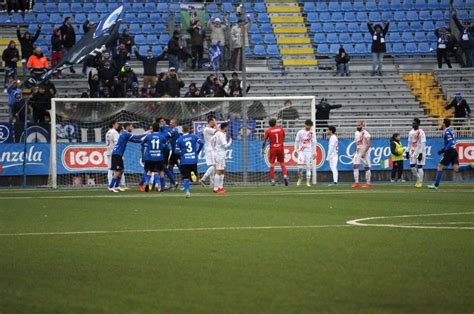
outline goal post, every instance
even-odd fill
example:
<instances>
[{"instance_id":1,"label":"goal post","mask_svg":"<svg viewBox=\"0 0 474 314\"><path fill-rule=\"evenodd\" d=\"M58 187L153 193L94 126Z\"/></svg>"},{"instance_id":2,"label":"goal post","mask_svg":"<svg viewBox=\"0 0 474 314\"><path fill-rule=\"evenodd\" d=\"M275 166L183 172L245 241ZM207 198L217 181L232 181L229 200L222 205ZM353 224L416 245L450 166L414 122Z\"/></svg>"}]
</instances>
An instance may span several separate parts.
<instances>
[{"instance_id":1,"label":"goal post","mask_svg":"<svg viewBox=\"0 0 474 314\"><path fill-rule=\"evenodd\" d=\"M50 170L48 184L51 188L89 186L105 186L108 181L109 158L105 147L105 135L112 121L123 123L132 123L134 127L133 134L143 134L151 124L161 117L176 122L180 131L183 125L193 126L195 135L202 136L202 130L207 123L207 119L212 115L220 123L225 121L229 123L228 137L233 138L233 143L228 152L226 184L260 184L269 183L268 143L264 157L260 153L264 132L268 127L269 118L277 118L280 125L284 128L286 133L285 146L285 161L288 165L290 181L296 180L297 170L297 160L293 150L296 133L304 127L305 120L310 119L316 127L316 100L314 96L284 96L279 97L174 98L53 98L51 106L51 131ZM129 143L124 157L125 165L125 181L127 185L135 185L143 175L143 167L140 144ZM198 173L203 174L207 168L203 151L199 157ZM317 184L317 162L312 167L312 183ZM282 182L280 167L276 164L277 181ZM173 171L179 180L179 171L176 166Z\"/></svg>"}]
</instances>

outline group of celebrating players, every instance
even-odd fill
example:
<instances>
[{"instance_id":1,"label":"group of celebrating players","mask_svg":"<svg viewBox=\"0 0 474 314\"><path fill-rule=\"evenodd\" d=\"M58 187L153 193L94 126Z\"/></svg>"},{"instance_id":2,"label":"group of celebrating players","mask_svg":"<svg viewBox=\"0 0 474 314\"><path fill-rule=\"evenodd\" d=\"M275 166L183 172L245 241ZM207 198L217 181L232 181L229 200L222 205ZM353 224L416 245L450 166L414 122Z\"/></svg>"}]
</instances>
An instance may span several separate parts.
<instances>
[{"instance_id":1,"label":"group of celebrating players","mask_svg":"<svg viewBox=\"0 0 474 314\"><path fill-rule=\"evenodd\" d=\"M205 187L208 178L215 194L225 194L224 183L226 164L226 151L232 144L232 139L227 140L228 123L224 122L219 125L214 117L210 117L206 126L203 130L203 139L194 134L191 126L183 126L180 134L175 120L168 121L163 118L154 123L146 133L138 135L132 134L133 124L124 122L122 130L119 134L119 124L114 120L106 136L107 154L110 168L108 176L109 183L108 190L115 193L126 190L121 185L124 181L124 162L123 158L128 142L138 143L142 145L142 159L144 166L144 174L138 186L142 191L164 191L166 187L165 174L169 179L171 188L177 189L178 185L174 177L173 171L175 164L179 167L186 197L190 197L190 182L197 182L199 155L203 148L208 169L198 182ZM312 171L316 157L316 137L311 120L306 120L304 128L297 133L294 144L294 151L298 166L298 177L297 186L301 186L305 172L307 186L311 186ZM285 186L289 185L287 170L285 163L285 132L275 119L269 119L269 128L265 131L261 153L265 155L266 142L269 142L268 156L271 185L275 186L275 166L277 161L280 165ZM411 171L416 179L416 187L422 187L424 175L423 167L426 160L426 135L420 127L420 119L414 118L408 137L408 144L405 155L410 164ZM355 136L355 152L353 158L353 167L354 181L352 188L362 187L359 181L360 164L364 167L366 181L362 188L371 188L371 137L362 121L357 121ZM438 167L435 184L427 186L432 189L438 189L444 167L452 164L454 171L458 172L472 168L473 164L460 166L455 145L454 134L450 127L451 123L450 119L444 119L442 127L443 128L444 148L437 153L443 156ZM329 126L327 131L329 139L327 158L334 180L329 186L336 186L338 182L338 140L335 126Z\"/></svg>"}]
</instances>

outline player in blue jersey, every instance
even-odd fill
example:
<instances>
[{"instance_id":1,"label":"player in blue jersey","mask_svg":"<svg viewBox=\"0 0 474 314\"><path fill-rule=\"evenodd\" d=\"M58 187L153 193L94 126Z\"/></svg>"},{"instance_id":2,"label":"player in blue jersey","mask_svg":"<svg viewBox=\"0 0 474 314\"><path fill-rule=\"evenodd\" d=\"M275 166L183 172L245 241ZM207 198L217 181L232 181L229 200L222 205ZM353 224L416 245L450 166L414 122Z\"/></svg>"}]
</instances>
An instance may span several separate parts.
<instances>
[{"instance_id":1,"label":"player in blue jersey","mask_svg":"<svg viewBox=\"0 0 474 314\"><path fill-rule=\"evenodd\" d=\"M172 119L171 121L170 119L170 131L169 129L170 137L169 142L171 147L170 156L168 162L168 168L172 173L175 165L179 167L179 156L175 151L176 146L176 142L181 135L177 127L177 124L176 120Z\"/></svg>"},{"instance_id":2,"label":"player in blue jersey","mask_svg":"<svg viewBox=\"0 0 474 314\"><path fill-rule=\"evenodd\" d=\"M160 182L161 189L158 191L163 191L165 187L164 170L163 157L164 159L163 150L167 143L168 139L166 135L160 131L160 126L158 122L153 125L153 132L145 136L143 140L144 149L144 166L146 174L145 177L145 192L149 192L151 190L155 190L155 185ZM151 177L154 172L153 186L150 185Z\"/></svg>"},{"instance_id":3,"label":"player in blue jersey","mask_svg":"<svg viewBox=\"0 0 474 314\"><path fill-rule=\"evenodd\" d=\"M170 186L174 188L176 190L178 186L178 185L175 181L174 175L173 173L168 167L171 150L170 143L168 143L168 145L163 149L164 157L163 162L165 167L164 172L169 179L170 181ZM159 118L158 121L160 125L161 134L162 133L168 136L168 138L171 137L171 129L169 125L169 121L163 118Z\"/></svg>"},{"instance_id":4,"label":"player in blue jersey","mask_svg":"<svg viewBox=\"0 0 474 314\"><path fill-rule=\"evenodd\" d=\"M114 175L109 185L109 192L118 192L120 191L119 187L122 175L124 171L124 167L123 156L125 152L128 142L140 143L145 135L146 134L136 135L132 135L133 125L130 123L125 123L122 131L114 148L112 152L111 166L111 170L114 170Z\"/></svg>"},{"instance_id":5,"label":"player in blue jersey","mask_svg":"<svg viewBox=\"0 0 474 314\"><path fill-rule=\"evenodd\" d=\"M434 185L427 186L428 188L438 190L444 167L452 164L454 172L461 172L469 169L474 168L474 164L459 166L458 153L456 149L455 141L455 137L453 132L450 127L451 123L451 119L444 119L442 125L443 133L444 145L443 149L439 150L438 153L439 155L443 154L443 157L438 165L436 177Z\"/></svg>"},{"instance_id":6,"label":"player in blue jersey","mask_svg":"<svg viewBox=\"0 0 474 314\"><path fill-rule=\"evenodd\" d=\"M142 177L137 185L137 187L140 191L144 192L145 190L145 180L147 172L144 170ZM141 160L144 165L145 160L144 157L145 151L145 147L143 141L141 144ZM148 127L148 132L153 132L153 124Z\"/></svg>"},{"instance_id":7,"label":"player in blue jersey","mask_svg":"<svg viewBox=\"0 0 474 314\"><path fill-rule=\"evenodd\" d=\"M176 142L175 153L179 156L180 160L180 169L183 181L184 189L187 198L191 197L190 190L190 180L194 182L198 181L196 176L197 172L198 156L200 152L204 146L204 141L197 136L191 133L189 126L183 126L183 134Z\"/></svg>"}]
</instances>

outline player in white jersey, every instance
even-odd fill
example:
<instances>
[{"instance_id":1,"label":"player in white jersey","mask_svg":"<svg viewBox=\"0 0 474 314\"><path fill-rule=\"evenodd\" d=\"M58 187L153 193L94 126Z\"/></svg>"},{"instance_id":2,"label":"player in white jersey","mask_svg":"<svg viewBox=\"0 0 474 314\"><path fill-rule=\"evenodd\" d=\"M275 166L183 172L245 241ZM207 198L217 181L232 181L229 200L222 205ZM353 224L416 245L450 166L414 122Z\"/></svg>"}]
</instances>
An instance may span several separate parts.
<instances>
[{"instance_id":1,"label":"player in white jersey","mask_svg":"<svg viewBox=\"0 0 474 314\"><path fill-rule=\"evenodd\" d=\"M214 183L214 192L221 194L225 193L226 191L223 187L224 181L226 152L228 147L230 147L232 143L232 138L228 143L227 139L227 135L228 123L223 122L220 126L220 128L212 138L211 140L212 146L214 153L216 172Z\"/></svg>"},{"instance_id":2,"label":"player in white jersey","mask_svg":"<svg viewBox=\"0 0 474 314\"><path fill-rule=\"evenodd\" d=\"M335 126L330 126L329 125L327 135L328 133L329 138L328 151L326 160L328 161L333 177L333 183L329 184L329 186L336 186L338 183L338 172L337 167L339 155L338 157L338 139L336 135L335 136L336 130Z\"/></svg>"},{"instance_id":3,"label":"player in white jersey","mask_svg":"<svg viewBox=\"0 0 474 314\"><path fill-rule=\"evenodd\" d=\"M216 169L215 164L214 152L212 148L211 140L217 131L216 128L217 125L215 117L209 117L207 126L203 129L203 136L205 144L204 148L206 163L208 167L206 172L200 180L201 185L203 186L207 185L205 183L208 177L210 180L210 184L214 186L214 181Z\"/></svg>"},{"instance_id":4,"label":"player in white jersey","mask_svg":"<svg viewBox=\"0 0 474 314\"><path fill-rule=\"evenodd\" d=\"M424 172L423 167L426 161L426 137L424 131L419 127L421 123L418 118L414 118L412 124L412 130L410 130L408 137L408 144L405 158L406 157L409 160L411 172L415 176L416 180L415 186L418 188L422 188L423 182Z\"/></svg>"},{"instance_id":5,"label":"player in white jersey","mask_svg":"<svg viewBox=\"0 0 474 314\"><path fill-rule=\"evenodd\" d=\"M371 188L371 169L370 171L371 163L370 153L371 139L370 135L364 128L364 121L358 121L356 125L355 139L355 143L356 147L355 152L353 159L354 178L355 182L352 186L352 188L360 187L359 178L359 169L361 162L364 167L365 171L366 184L361 187L366 188Z\"/></svg>"},{"instance_id":6,"label":"player in white jersey","mask_svg":"<svg viewBox=\"0 0 474 314\"><path fill-rule=\"evenodd\" d=\"M107 150L106 151L106 155L108 167L108 184L110 184L114 174L114 170L110 170L111 168L111 160L112 152L117 142L119 137L119 133L118 131L119 127L119 123L117 121L113 120L110 125L110 129L107 132L105 138L106 146ZM122 190L126 190L127 189L125 185L125 176L126 175L122 174L121 184L121 188Z\"/></svg>"},{"instance_id":7,"label":"player in white jersey","mask_svg":"<svg viewBox=\"0 0 474 314\"><path fill-rule=\"evenodd\" d=\"M313 163L316 157L316 137L313 130L312 132L313 122L310 120L305 120L305 127L297 133L295 140L294 149L296 156L298 160L298 177L297 186L301 185L302 177L303 173L303 169L306 169L306 185L310 187L311 172Z\"/></svg>"}]
</instances>

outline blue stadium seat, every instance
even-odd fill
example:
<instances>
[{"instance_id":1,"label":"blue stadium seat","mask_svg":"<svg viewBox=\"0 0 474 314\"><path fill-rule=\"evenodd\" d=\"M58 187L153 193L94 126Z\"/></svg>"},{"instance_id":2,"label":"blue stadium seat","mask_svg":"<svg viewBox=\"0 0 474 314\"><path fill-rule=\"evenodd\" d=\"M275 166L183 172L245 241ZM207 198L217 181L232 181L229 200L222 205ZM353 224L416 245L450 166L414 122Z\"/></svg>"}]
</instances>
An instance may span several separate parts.
<instances>
[{"instance_id":1,"label":"blue stadium seat","mask_svg":"<svg viewBox=\"0 0 474 314\"><path fill-rule=\"evenodd\" d=\"M357 21L356 16L354 12L345 12L344 17L344 21L349 22L355 22ZM346 3L345 1L344 3Z\"/></svg>"},{"instance_id":2,"label":"blue stadium seat","mask_svg":"<svg viewBox=\"0 0 474 314\"><path fill-rule=\"evenodd\" d=\"M339 34L339 41L342 43L350 43L352 40L350 34L346 32L347 33L343 33Z\"/></svg>"},{"instance_id":3,"label":"blue stadium seat","mask_svg":"<svg viewBox=\"0 0 474 314\"><path fill-rule=\"evenodd\" d=\"M95 13L96 12L95 10L95 6L90 2L85 2L83 5L83 12L85 12L87 14Z\"/></svg>"},{"instance_id":4,"label":"blue stadium seat","mask_svg":"<svg viewBox=\"0 0 474 314\"><path fill-rule=\"evenodd\" d=\"M420 10L426 10L428 7L428 3L427 5L426 0L416 0L415 3L415 9Z\"/></svg>"},{"instance_id":5,"label":"blue stadium seat","mask_svg":"<svg viewBox=\"0 0 474 314\"><path fill-rule=\"evenodd\" d=\"M394 17L392 12L390 11L383 11L381 17L383 21L393 21L393 17Z\"/></svg>"},{"instance_id":6,"label":"blue stadium seat","mask_svg":"<svg viewBox=\"0 0 474 314\"><path fill-rule=\"evenodd\" d=\"M101 2L100 2L96 4L95 9L96 7L96 12L101 13L108 13L108 9L105 3Z\"/></svg>"},{"instance_id":7,"label":"blue stadium seat","mask_svg":"<svg viewBox=\"0 0 474 314\"><path fill-rule=\"evenodd\" d=\"M347 54L350 54L354 53L354 46L349 44L347 45L346 45L343 47L345 50Z\"/></svg>"},{"instance_id":8,"label":"blue stadium seat","mask_svg":"<svg viewBox=\"0 0 474 314\"><path fill-rule=\"evenodd\" d=\"M332 12L337 12L341 10L339 3L336 1L330 1L328 6L328 10Z\"/></svg>"},{"instance_id":9,"label":"blue stadium seat","mask_svg":"<svg viewBox=\"0 0 474 314\"><path fill-rule=\"evenodd\" d=\"M63 13L67 13L71 12L71 8L68 3L59 3L57 7L57 12Z\"/></svg>"},{"instance_id":10,"label":"blue stadium seat","mask_svg":"<svg viewBox=\"0 0 474 314\"><path fill-rule=\"evenodd\" d=\"M331 44L330 47L330 54L334 54L334 55L338 53L339 49L341 46L338 44Z\"/></svg>"},{"instance_id":11,"label":"blue stadium seat","mask_svg":"<svg viewBox=\"0 0 474 314\"><path fill-rule=\"evenodd\" d=\"M49 2L45 4L45 8L46 12L51 13L56 13L58 9L57 10L57 5L58 4Z\"/></svg>"},{"instance_id":12,"label":"blue stadium seat","mask_svg":"<svg viewBox=\"0 0 474 314\"><path fill-rule=\"evenodd\" d=\"M36 18L34 14L32 13L25 13L24 18L24 22L28 24L36 23Z\"/></svg>"},{"instance_id":13,"label":"blue stadium seat","mask_svg":"<svg viewBox=\"0 0 474 314\"><path fill-rule=\"evenodd\" d=\"M365 7L366 5L366 10L369 11L376 11L378 10L377 3L373 1L367 1Z\"/></svg>"},{"instance_id":14,"label":"blue stadium seat","mask_svg":"<svg viewBox=\"0 0 474 314\"><path fill-rule=\"evenodd\" d=\"M129 29L130 33L135 34L139 34L143 33L141 27L140 29L140 24L130 24L130 28Z\"/></svg>"},{"instance_id":15,"label":"blue stadium seat","mask_svg":"<svg viewBox=\"0 0 474 314\"><path fill-rule=\"evenodd\" d=\"M131 8L131 9L125 12L134 13L144 13L145 11L145 9L142 3L134 3Z\"/></svg>"},{"instance_id":16,"label":"blue stadium seat","mask_svg":"<svg viewBox=\"0 0 474 314\"><path fill-rule=\"evenodd\" d=\"M139 50L140 55L144 56L145 54L146 56L147 50L150 48L145 46L141 46L140 45Z\"/></svg>"},{"instance_id":17,"label":"blue stadium seat","mask_svg":"<svg viewBox=\"0 0 474 314\"><path fill-rule=\"evenodd\" d=\"M71 12L75 13L77 13L75 14L84 12L83 7L81 3L74 2L70 4L72 5L71 6L70 8Z\"/></svg>"},{"instance_id":18,"label":"blue stadium seat","mask_svg":"<svg viewBox=\"0 0 474 314\"><path fill-rule=\"evenodd\" d=\"M330 50L329 51L329 46L326 44L319 44L317 47L317 54L321 55L324 54L329 54Z\"/></svg>"},{"instance_id":19,"label":"blue stadium seat","mask_svg":"<svg viewBox=\"0 0 474 314\"><path fill-rule=\"evenodd\" d=\"M159 43L158 39L156 35L148 35L147 38L147 44L152 46L154 45L158 45Z\"/></svg>"},{"instance_id":20,"label":"blue stadium seat","mask_svg":"<svg viewBox=\"0 0 474 314\"><path fill-rule=\"evenodd\" d=\"M45 13L42 13L38 14L38 15L36 19L37 23L42 24L50 23L49 22L49 16Z\"/></svg>"},{"instance_id":21,"label":"blue stadium seat","mask_svg":"<svg viewBox=\"0 0 474 314\"><path fill-rule=\"evenodd\" d=\"M156 32L153 26L149 23L145 23L143 24L142 25L142 33L147 34L152 34L156 33Z\"/></svg>"},{"instance_id":22,"label":"blue stadium seat","mask_svg":"<svg viewBox=\"0 0 474 314\"><path fill-rule=\"evenodd\" d=\"M381 0L380 2L379 0L378 6L380 11L385 11L390 10L390 2L389 4L388 0Z\"/></svg>"},{"instance_id":23,"label":"blue stadium seat","mask_svg":"<svg viewBox=\"0 0 474 314\"><path fill-rule=\"evenodd\" d=\"M304 2L303 10L306 12L316 12L316 6L314 2Z\"/></svg>"},{"instance_id":24,"label":"blue stadium seat","mask_svg":"<svg viewBox=\"0 0 474 314\"><path fill-rule=\"evenodd\" d=\"M80 24L84 23L87 19L86 15L82 13L77 13L74 19L74 20L76 23L80 23Z\"/></svg>"},{"instance_id":25,"label":"blue stadium seat","mask_svg":"<svg viewBox=\"0 0 474 314\"><path fill-rule=\"evenodd\" d=\"M269 45L267 48L267 55L272 56L279 56L280 54L280 52L277 45Z\"/></svg>"},{"instance_id":26,"label":"blue stadium seat","mask_svg":"<svg viewBox=\"0 0 474 314\"><path fill-rule=\"evenodd\" d=\"M366 33L368 32L368 28L367 23L360 23L359 30L361 32Z\"/></svg>"},{"instance_id":27,"label":"blue stadium seat","mask_svg":"<svg viewBox=\"0 0 474 314\"><path fill-rule=\"evenodd\" d=\"M321 23L312 23L310 26L310 32L313 33L317 33L322 32L322 28Z\"/></svg>"},{"instance_id":28,"label":"blue stadium seat","mask_svg":"<svg viewBox=\"0 0 474 314\"><path fill-rule=\"evenodd\" d=\"M440 0L440 1L439 5L440 9L447 10L449 10L450 6L450 0Z\"/></svg>"},{"instance_id":29,"label":"blue stadium seat","mask_svg":"<svg viewBox=\"0 0 474 314\"><path fill-rule=\"evenodd\" d=\"M404 0L403 5L404 10L413 10L415 9L415 5L412 0Z\"/></svg>"},{"instance_id":30,"label":"blue stadium seat","mask_svg":"<svg viewBox=\"0 0 474 314\"><path fill-rule=\"evenodd\" d=\"M42 32L46 34L51 34L52 32L52 24L43 24L42 28Z\"/></svg>"},{"instance_id":31,"label":"blue stadium seat","mask_svg":"<svg viewBox=\"0 0 474 314\"><path fill-rule=\"evenodd\" d=\"M156 24L161 22L162 20L159 14L155 13L152 13L150 17L149 22L152 23Z\"/></svg>"},{"instance_id":32,"label":"blue stadium seat","mask_svg":"<svg viewBox=\"0 0 474 314\"><path fill-rule=\"evenodd\" d=\"M128 23L132 24L133 23L137 23L139 22L137 18L134 13L126 13L124 19L125 22Z\"/></svg>"},{"instance_id":33,"label":"blue stadium seat","mask_svg":"<svg viewBox=\"0 0 474 314\"><path fill-rule=\"evenodd\" d=\"M349 1L342 1L341 4L341 11L346 12L346 13L351 11L353 10L352 5L353 4Z\"/></svg>"},{"instance_id":34,"label":"blue stadium seat","mask_svg":"<svg viewBox=\"0 0 474 314\"><path fill-rule=\"evenodd\" d=\"M328 34L327 35L327 42L331 44L338 43L339 43L339 41L338 34L334 33L330 33Z\"/></svg>"},{"instance_id":35,"label":"blue stadium seat","mask_svg":"<svg viewBox=\"0 0 474 314\"><path fill-rule=\"evenodd\" d=\"M394 15L394 20L397 21L406 21L407 19L406 15L407 15L405 11L396 11Z\"/></svg>"},{"instance_id":36,"label":"blue stadium seat","mask_svg":"<svg viewBox=\"0 0 474 314\"><path fill-rule=\"evenodd\" d=\"M162 13L167 13L168 11L168 4L166 3L158 3L156 11Z\"/></svg>"},{"instance_id":37,"label":"blue stadium seat","mask_svg":"<svg viewBox=\"0 0 474 314\"><path fill-rule=\"evenodd\" d=\"M262 36L259 34L254 34L250 36L251 43L254 45L262 45L264 42Z\"/></svg>"},{"instance_id":38,"label":"blue stadium seat","mask_svg":"<svg viewBox=\"0 0 474 314\"><path fill-rule=\"evenodd\" d=\"M110 12L118 8L119 7L119 3L115 2L111 3L109 3L108 6L109 12Z\"/></svg>"},{"instance_id":39,"label":"blue stadium seat","mask_svg":"<svg viewBox=\"0 0 474 314\"><path fill-rule=\"evenodd\" d=\"M261 33L266 34L273 34L273 29L271 24L262 24L261 27Z\"/></svg>"},{"instance_id":40,"label":"blue stadium seat","mask_svg":"<svg viewBox=\"0 0 474 314\"><path fill-rule=\"evenodd\" d=\"M391 3L390 8L394 11L398 11L403 9L403 7L400 1L401 0L391 0Z\"/></svg>"},{"instance_id":41,"label":"blue stadium seat","mask_svg":"<svg viewBox=\"0 0 474 314\"><path fill-rule=\"evenodd\" d=\"M348 23L347 27L348 31L348 32L352 33L359 32L360 29L358 24L356 23Z\"/></svg>"},{"instance_id":42,"label":"blue stadium seat","mask_svg":"<svg viewBox=\"0 0 474 314\"><path fill-rule=\"evenodd\" d=\"M426 36L424 32L416 32L414 38L415 41L418 42L425 42L427 41Z\"/></svg>"},{"instance_id":43,"label":"blue stadium seat","mask_svg":"<svg viewBox=\"0 0 474 314\"><path fill-rule=\"evenodd\" d=\"M427 35L427 41L430 42L436 42L437 40L437 38L433 30L432 32L428 32Z\"/></svg>"},{"instance_id":44,"label":"blue stadium seat","mask_svg":"<svg viewBox=\"0 0 474 314\"><path fill-rule=\"evenodd\" d=\"M265 3L256 3L254 7L254 11L258 13L266 13L267 11Z\"/></svg>"},{"instance_id":45,"label":"blue stadium seat","mask_svg":"<svg viewBox=\"0 0 474 314\"><path fill-rule=\"evenodd\" d=\"M211 13L215 13L219 12L217 5L214 3L208 3L206 7L206 11Z\"/></svg>"},{"instance_id":46,"label":"blue stadium seat","mask_svg":"<svg viewBox=\"0 0 474 314\"><path fill-rule=\"evenodd\" d=\"M253 50L254 55L258 56L262 56L266 55L266 53L265 46L263 45L255 45L254 48L254 52Z\"/></svg>"},{"instance_id":47,"label":"blue stadium seat","mask_svg":"<svg viewBox=\"0 0 474 314\"><path fill-rule=\"evenodd\" d=\"M316 7L318 12L324 12L328 11L328 7L326 3L327 2L317 2Z\"/></svg>"},{"instance_id":48,"label":"blue stadium seat","mask_svg":"<svg viewBox=\"0 0 474 314\"><path fill-rule=\"evenodd\" d=\"M234 10L232 3L228 2L224 2L226 3L223 3L223 11L229 13L229 12L233 12Z\"/></svg>"},{"instance_id":49,"label":"blue stadium seat","mask_svg":"<svg viewBox=\"0 0 474 314\"><path fill-rule=\"evenodd\" d=\"M470 9L474 9L474 1L472 0L466 0L465 7ZM471 13L472 15L472 10Z\"/></svg>"},{"instance_id":50,"label":"blue stadium seat","mask_svg":"<svg viewBox=\"0 0 474 314\"><path fill-rule=\"evenodd\" d=\"M340 33L347 32L347 27L345 23L336 23L335 27L335 31Z\"/></svg>"},{"instance_id":51,"label":"blue stadium seat","mask_svg":"<svg viewBox=\"0 0 474 314\"><path fill-rule=\"evenodd\" d=\"M406 17L408 21L418 21L419 19L417 11L409 11L408 13L407 11L407 15Z\"/></svg>"},{"instance_id":52,"label":"blue stadium seat","mask_svg":"<svg viewBox=\"0 0 474 314\"><path fill-rule=\"evenodd\" d=\"M258 27L257 23L253 23L251 27L249 28L248 33L251 34L256 34L260 33L260 31Z\"/></svg>"},{"instance_id":53,"label":"blue stadium seat","mask_svg":"<svg viewBox=\"0 0 474 314\"><path fill-rule=\"evenodd\" d=\"M89 14L88 15L88 20L92 22L99 22L99 15L96 13L91 13ZM127 21L124 22L128 23Z\"/></svg>"},{"instance_id":54,"label":"blue stadium seat","mask_svg":"<svg viewBox=\"0 0 474 314\"><path fill-rule=\"evenodd\" d=\"M168 33L168 31L165 25L161 24L155 24L154 30L155 28L155 33L159 35L161 34Z\"/></svg>"},{"instance_id":55,"label":"blue stadium seat","mask_svg":"<svg viewBox=\"0 0 474 314\"><path fill-rule=\"evenodd\" d=\"M258 13L257 18L257 22L260 23L270 23L270 19L267 13Z\"/></svg>"},{"instance_id":56,"label":"blue stadium seat","mask_svg":"<svg viewBox=\"0 0 474 314\"><path fill-rule=\"evenodd\" d=\"M246 47L245 51L245 55L247 56L251 56L252 54L250 47Z\"/></svg>"},{"instance_id":57,"label":"blue stadium seat","mask_svg":"<svg viewBox=\"0 0 474 314\"><path fill-rule=\"evenodd\" d=\"M444 20L444 16L443 11L439 10L433 10L432 13L432 19L436 21Z\"/></svg>"},{"instance_id":58,"label":"blue stadium seat","mask_svg":"<svg viewBox=\"0 0 474 314\"><path fill-rule=\"evenodd\" d=\"M146 2L144 8L145 12L151 13L155 13L157 10L156 4L151 2L151 4L149 1L147 4Z\"/></svg>"},{"instance_id":59,"label":"blue stadium seat","mask_svg":"<svg viewBox=\"0 0 474 314\"><path fill-rule=\"evenodd\" d=\"M359 44L356 44L354 49L354 53L359 54L366 54L370 51L369 50L366 44L362 43L357 43Z\"/></svg>"},{"instance_id":60,"label":"blue stadium seat","mask_svg":"<svg viewBox=\"0 0 474 314\"><path fill-rule=\"evenodd\" d=\"M308 19L306 19L308 23L314 23L319 21L319 18L317 13L311 12L312 13L308 13L307 18Z\"/></svg>"},{"instance_id":61,"label":"blue stadium seat","mask_svg":"<svg viewBox=\"0 0 474 314\"><path fill-rule=\"evenodd\" d=\"M159 38L159 44L163 45L167 45L170 39L170 36L167 34L161 34Z\"/></svg>"},{"instance_id":62,"label":"blue stadium seat","mask_svg":"<svg viewBox=\"0 0 474 314\"><path fill-rule=\"evenodd\" d=\"M376 22L381 20L381 16L380 16L379 12L375 11L373 11L369 13L369 20L372 22Z\"/></svg>"},{"instance_id":63,"label":"blue stadium seat","mask_svg":"<svg viewBox=\"0 0 474 314\"><path fill-rule=\"evenodd\" d=\"M43 3L36 3L34 7L34 11L37 13L42 13L46 12L45 9L45 7Z\"/></svg>"},{"instance_id":64,"label":"blue stadium seat","mask_svg":"<svg viewBox=\"0 0 474 314\"><path fill-rule=\"evenodd\" d=\"M139 13L137 17L137 19L141 25L149 23L150 18L149 18L147 13Z\"/></svg>"},{"instance_id":65,"label":"blue stadium seat","mask_svg":"<svg viewBox=\"0 0 474 314\"><path fill-rule=\"evenodd\" d=\"M10 19L11 23L18 24L23 24L24 22L24 21L23 17L21 13L13 13L10 17Z\"/></svg>"},{"instance_id":66,"label":"blue stadium seat","mask_svg":"<svg viewBox=\"0 0 474 314\"><path fill-rule=\"evenodd\" d=\"M364 11L358 11L356 15L357 21L362 22L367 22L368 18L367 13Z\"/></svg>"},{"instance_id":67,"label":"blue stadium seat","mask_svg":"<svg viewBox=\"0 0 474 314\"><path fill-rule=\"evenodd\" d=\"M327 22L331 21L331 16L329 12L323 12L319 14L319 17L320 21Z\"/></svg>"},{"instance_id":68,"label":"blue stadium seat","mask_svg":"<svg viewBox=\"0 0 474 314\"><path fill-rule=\"evenodd\" d=\"M274 45L276 44L276 39L274 35L272 34L265 34L263 40L265 44Z\"/></svg>"},{"instance_id":69,"label":"blue stadium seat","mask_svg":"<svg viewBox=\"0 0 474 314\"><path fill-rule=\"evenodd\" d=\"M354 1L353 6L353 10L356 11L361 12L359 11L364 11L366 10L365 5L363 1Z\"/></svg>"},{"instance_id":70,"label":"blue stadium seat","mask_svg":"<svg viewBox=\"0 0 474 314\"><path fill-rule=\"evenodd\" d=\"M418 32L422 30L423 29L423 25L420 22L416 21L415 22L411 22L410 29L410 30L414 32Z\"/></svg>"},{"instance_id":71,"label":"blue stadium seat","mask_svg":"<svg viewBox=\"0 0 474 314\"><path fill-rule=\"evenodd\" d=\"M401 54L405 53L405 47L403 43L395 43L392 48L392 52L396 54Z\"/></svg>"},{"instance_id":72,"label":"blue stadium seat","mask_svg":"<svg viewBox=\"0 0 474 314\"><path fill-rule=\"evenodd\" d=\"M429 44L425 42L426 43L419 43L418 46L418 52L421 53L429 53L431 52Z\"/></svg>"},{"instance_id":73,"label":"blue stadium seat","mask_svg":"<svg viewBox=\"0 0 474 314\"><path fill-rule=\"evenodd\" d=\"M335 29L333 24L331 23L323 23L323 31L329 33L335 32Z\"/></svg>"},{"instance_id":74,"label":"blue stadium seat","mask_svg":"<svg viewBox=\"0 0 474 314\"><path fill-rule=\"evenodd\" d=\"M443 27L448 27L447 22L443 20L437 20L435 23L435 29L437 29Z\"/></svg>"},{"instance_id":75,"label":"blue stadium seat","mask_svg":"<svg viewBox=\"0 0 474 314\"><path fill-rule=\"evenodd\" d=\"M247 14L252 13L253 13L253 9L251 4L247 2L246 5L246 12Z\"/></svg>"},{"instance_id":76,"label":"blue stadium seat","mask_svg":"<svg viewBox=\"0 0 474 314\"><path fill-rule=\"evenodd\" d=\"M407 53L416 53L418 52L418 48L416 43L412 42L406 44L406 48L405 49Z\"/></svg>"},{"instance_id":77,"label":"blue stadium seat","mask_svg":"<svg viewBox=\"0 0 474 314\"><path fill-rule=\"evenodd\" d=\"M171 3L169 7L169 10L174 13L179 13L181 11L180 4L178 3ZM251 12L250 10L249 12Z\"/></svg>"},{"instance_id":78,"label":"blue stadium seat","mask_svg":"<svg viewBox=\"0 0 474 314\"><path fill-rule=\"evenodd\" d=\"M427 32L433 32L435 30L435 26L433 22L431 21L425 21L423 24L423 30Z\"/></svg>"},{"instance_id":79,"label":"blue stadium seat","mask_svg":"<svg viewBox=\"0 0 474 314\"><path fill-rule=\"evenodd\" d=\"M431 10L439 9L439 5L438 0L428 0L427 8Z\"/></svg>"},{"instance_id":80,"label":"blue stadium seat","mask_svg":"<svg viewBox=\"0 0 474 314\"><path fill-rule=\"evenodd\" d=\"M422 21L426 21L431 20L431 15L430 11L426 10L422 11L420 11L419 14L419 19Z\"/></svg>"},{"instance_id":81,"label":"blue stadium seat","mask_svg":"<svg viewBox=\"0 0 474 314\"><path fill-rule=\"evenodd\" d=\"M153 55L158 56L162 54L163 50L163 48L161 46L157 45L153 46L152 49Z\"/></svg>"},{"instance_id":82,"label":"blue stadium seat","mask_svg":"<svg viewBox=\"0 0 474 314\"><path fill-rule=\"evenodd\" d=\"M411 42L415 41L414 40L413 35L411 32L403 32L402 35L402 41L406 43Z\"/></svg>"},{"instance_id":83,"label":"blue stadium seat","mask_svg":"<svg viewBox=\"0 0 474 314\"><path fill-rule=\"evenodd\" d=\"M362 34L363 33L353 33L352 36L352 42L356 43L360 43L364 42L364 38Z\"/></svg>"},{"instance_id":84,"label":"blue stadium seat","mask_svg":"<svg viewBox=\"0 0 474 314\"><path fill-rule=\"evenodd\" d=\"M314 43L318 44L321 43L325 43L327 42L326 37L327 36L323 33L316 33L313 38Z\"/></svg>"},{"instance_id":85,"label":"blue stadium seat","mask_svg":"<svg viewBox=\"0 0 474 314\"><path fill-rule=\"evenodd\" d=\"M410 30L410 26L409 26L408 22L399 22L398 25L398 31L405 32Z\"/></svg>"},{"instance_id":86,"label":"blue stadium seat","mask_svg":"<svg viewBox=\"0 0 474 314\"><path fill-rule=\"evenodd\" d=\"M340 22L344 21L344 18L341 12L334 12L336 13L332 13L331 21L332 20L334 22Z\"/></svg>"},{"instance_id":87,"label":"blue stadium seat","mask_svg":"<svg viewBox=\"0 0 474 314\"><path fill-rule=\"evenodd\" d=\"M54 13L50 14L50 23L56 25L61 25L63 21L63 15L59 13ZM19 22L14 22L17 23Z\"/></svg>"}]
</instances>

